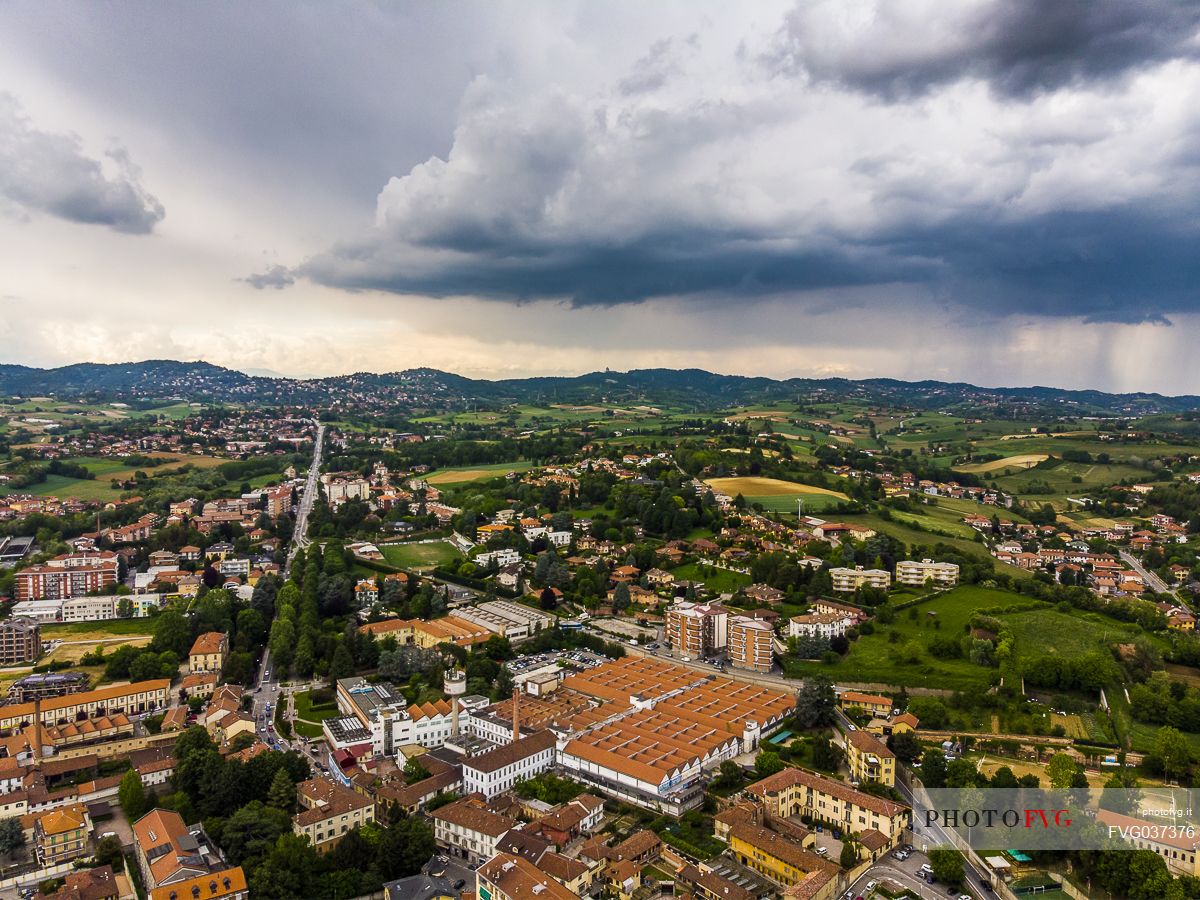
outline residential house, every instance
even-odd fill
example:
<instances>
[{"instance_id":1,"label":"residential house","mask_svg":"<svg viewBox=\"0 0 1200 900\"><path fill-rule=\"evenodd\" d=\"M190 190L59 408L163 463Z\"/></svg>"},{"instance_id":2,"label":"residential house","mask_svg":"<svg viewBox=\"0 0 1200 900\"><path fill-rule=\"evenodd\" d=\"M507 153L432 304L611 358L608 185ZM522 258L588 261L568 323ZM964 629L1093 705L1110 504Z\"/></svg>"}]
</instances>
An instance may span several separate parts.
<instances>
[{"instance_id":1,"label":"residential house","mask_svg":"<svg viewBox=\"0 0 1200 900\"><path fill-rule=\"evenodd\" d=\"M314 778L296 785L297 798L300 809L293 817L293 829L295 833L307 837L314 848L320 853L328 852L351 830L375 821L375 802L328 778Z\"/></svg>"},{"instance_id":2,"label":"residential house","mask_svg":"<svg viewBox=\"0 0 1200 900\"><path fill-rule=\"evenodd\" d=\"M204 672L219 672L223 669L228 649L228 639L225 634L218 632L206 632L197 637L189 653L189 671L193 674Z\"/></svg>"}]
</instances>

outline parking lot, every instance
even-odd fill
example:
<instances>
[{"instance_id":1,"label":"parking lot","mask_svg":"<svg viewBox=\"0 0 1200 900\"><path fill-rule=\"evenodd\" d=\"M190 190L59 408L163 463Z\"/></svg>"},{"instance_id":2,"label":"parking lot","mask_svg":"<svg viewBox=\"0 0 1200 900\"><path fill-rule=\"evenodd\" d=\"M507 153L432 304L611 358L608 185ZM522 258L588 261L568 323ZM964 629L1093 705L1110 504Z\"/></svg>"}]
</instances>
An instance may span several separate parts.
<instances>
[{"instance_id":1,"label":"parking lot","mask_svg":"<svg viewBox=\"0 0 1200 900\"><path fill-rule=\"evenodd\" d=\"M929 865L927 856L919 851L914 850L906 854L899 855L893 851L880 858L867 872L854 882L844 895L843 900L852 900L860 896L867 900L873 896L880 897L885 896L876 890L882 887L893 894L906 889L922 898L954 898L969 897L973 900L983 900L994 895L986 892L982 898L958 888L953 888L941 883L928 883L929 872L922 868Z\"/></svg>"},{"instance_id":2,"label":"parking lot","mask_svg":"<svg viewBox=\"0 0 1200 900\"><path fill-rule=\"evenodd\" d=\"M520 675L533 672L539 669L556 665L560 660L577 669L587 669L595 667L609 661L607 657L598 655L586 650L570 650L572 651L553 652L522 656L505 663L508 669L513 675Z\"/></svg>"},{"instance_id":3,"label":"parking lot","mask_svg":"<svg viewBox=\"0 0 1200 900\"><path fill-rule=\"evenodd\" d=\"M424 874L446 878L459 890L474 890L476 883L475 870L467 864L466 860L446 854L443 850L436 854L421 868ZM457 886L460 881L464 883L462 887Z\"/></svg>"}]
</instances>

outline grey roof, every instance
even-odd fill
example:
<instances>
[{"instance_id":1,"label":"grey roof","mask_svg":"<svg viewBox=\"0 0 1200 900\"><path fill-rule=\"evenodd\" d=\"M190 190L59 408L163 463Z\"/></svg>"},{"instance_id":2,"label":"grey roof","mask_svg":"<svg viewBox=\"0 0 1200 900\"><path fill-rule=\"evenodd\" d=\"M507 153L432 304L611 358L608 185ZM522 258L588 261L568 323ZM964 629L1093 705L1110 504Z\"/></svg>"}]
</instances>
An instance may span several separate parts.
<instances>
[{"instance_id":1,"label":"grey roof","mask_svg":"<svg viewBox=\"0 0 1200 900\"><path fill-rule=\"evenodd\" d=\"M447 878L424 875L417 875L386 883L384 887L388 900L431 900L438 897L447 896L461 897L460 891L454 890L451 882Z\"/></svg>"}]
</instances>

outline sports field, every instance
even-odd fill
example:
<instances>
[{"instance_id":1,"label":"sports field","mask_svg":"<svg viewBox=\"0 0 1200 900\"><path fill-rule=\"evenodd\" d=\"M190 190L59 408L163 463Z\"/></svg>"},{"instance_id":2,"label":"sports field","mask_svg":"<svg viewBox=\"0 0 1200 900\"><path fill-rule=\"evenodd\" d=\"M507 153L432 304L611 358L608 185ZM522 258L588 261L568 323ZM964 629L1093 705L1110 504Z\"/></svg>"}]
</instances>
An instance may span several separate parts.
<instances>
[{"instance_id":1,"label":"sports field","mask_svg":"<svg viewBox=\"0 0 1200 900\"><path fill-rule=\"evenodd\" d=\"M409 543L380 545L380 549L388 563L399 567L413 569L431 569L449 562L462 554L453 545L445 541L438 541L430 543Z\"/></svg>"}]
</instances>

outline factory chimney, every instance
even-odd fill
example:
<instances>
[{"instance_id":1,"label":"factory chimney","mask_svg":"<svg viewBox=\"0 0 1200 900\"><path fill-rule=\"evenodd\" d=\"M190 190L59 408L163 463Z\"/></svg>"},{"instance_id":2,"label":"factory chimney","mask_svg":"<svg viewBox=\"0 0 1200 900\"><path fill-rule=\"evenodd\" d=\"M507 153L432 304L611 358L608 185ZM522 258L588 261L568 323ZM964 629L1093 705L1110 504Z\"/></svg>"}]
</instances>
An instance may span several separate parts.
<instances>
[{"instance_id":1,"label":"factory chimney","mask_svg":"<svg viewBox=\"0 0 1200 900\"><path fill-rule=\"evenodd\" d=\"M513 694L513 732L512 741L515 742L520 739L519 700L520 690L519 686L514 685Z\"/></svg>"},{"instance_id":2,"label":"factory chimney","mask_svg":"<svg viewBox=\"0 0 1200 900\"><path fill-rule=\"evenodd\" d=\"M34 714L33 745L32 749L33 755L33 764L35 768L39 766L41 761L43 748L42 743L41 697L37 696L34 700Z\"/></svg>"}]
</instances>

